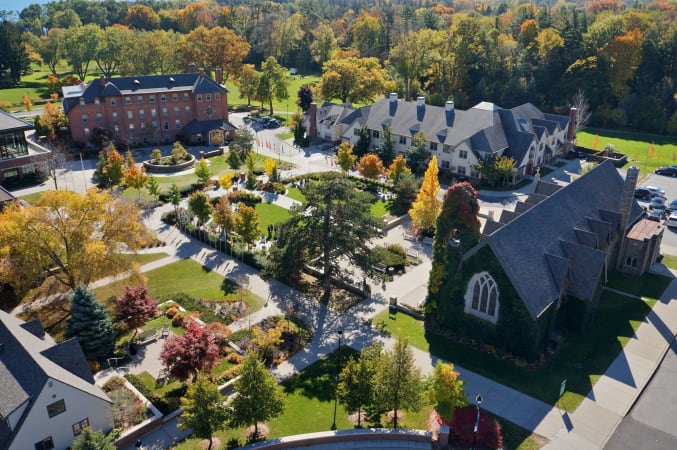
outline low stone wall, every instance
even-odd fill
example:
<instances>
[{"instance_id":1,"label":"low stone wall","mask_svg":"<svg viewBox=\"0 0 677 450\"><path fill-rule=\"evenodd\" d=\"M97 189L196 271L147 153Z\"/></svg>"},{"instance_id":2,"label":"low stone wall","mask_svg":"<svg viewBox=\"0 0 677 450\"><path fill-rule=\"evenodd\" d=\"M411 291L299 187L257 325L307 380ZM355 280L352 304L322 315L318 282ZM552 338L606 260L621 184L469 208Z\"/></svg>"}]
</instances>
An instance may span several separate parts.
<instances>
[{"instance_id":1,"label":"low stone wall","mask_svg":"<svg viewBox=\"0 0 677 450\"><path fill-rule=\"evenodd\" d=\"M332 432L324 432L290 436L248 445L241 448L248 450L261 449L272 450L283 449L287 450L309 448L316 450L324 449L328 450L341 448L345 449L358 448L371 448L380 449L391 448L415 450L421 449L432 450L432 433L420 430L387 429L377 428L375 429L343 430Z\"/></svg>"},{"instance_id":2,"label":"low stone wall","mask_svg":"<svg viewBox=\"0 0 677 450\"><path fill-rule=\"evenodd\" d=\"M579 146L574 146L574 152L577 152L579 157L584 156L588 161L602 162L607 160L611 160L616 167L620 167L624 166L627 162L627 155L619 153L610 153L605 156L603 151L596 150L583 147Z\"/></svg>"},{"instance_id":3,"label":"low stone wall","mask_svg":"<svg viewBox=\"0 0 677 450\"><path fill-rule=\"evenodd\" d=\"M153 164L149 161L143 161L143 165L147 172L152 173L169 173L182 171L192 167L195 162L195 157L191 155L191 160L179 164L171 165L159 165Z\"/></svg>"},{"instance_id":4,"label":"low stone wall","mask_svg":"<svg viewBox=\"0 0 677 450\"><path fill-rule=\"evenodd\" d=\"M210 158L215 156L219 156L224 154L224 148L222 147L217 148L217 149L209 151L200 151L199 154L200 158Z\"/></svg>"}]
</instances>

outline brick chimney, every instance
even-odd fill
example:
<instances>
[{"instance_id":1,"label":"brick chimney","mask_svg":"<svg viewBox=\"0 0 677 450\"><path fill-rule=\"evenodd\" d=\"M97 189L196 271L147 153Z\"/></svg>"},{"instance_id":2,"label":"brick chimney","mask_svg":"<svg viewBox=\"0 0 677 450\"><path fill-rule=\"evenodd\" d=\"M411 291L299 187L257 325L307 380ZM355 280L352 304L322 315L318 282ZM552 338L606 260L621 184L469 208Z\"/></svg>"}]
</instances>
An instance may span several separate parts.
<instances>
[{"instance_id":1,"label":"brick chimney","mask_svg":"<svg viewBox=\"0 0 677 450\"><path fill-rule=\"evenodd\" d=\"M196 64L194 63L189 63L187 66L187 73L196 73Z\"/></svg>"},{"instance_id":2,"label":"brick chimney","mask_svg":"<svg viewBox=\"0 0 677 450\"><path fill-rule=\"evenodd\" d=\"M455 113L454 102L452 101L446 101L445 104L445 110L446 124L448 127L452 127L454 123L455 117Z\"/></svg>"},{"instance_id":3,"label":"brick chimney","mask_svg":"<svg viewBox=\"0 0 677 450\"><path fill-rule=\"evenodd\" d=\"M310 103L309 118L309 129L308 134L310 138L314 138L318 136L317 125L317 106L315 102Z\"/></svg>"},{"instance_id":4,"label":"brick chimney","mask_svg":"<svg viewBox=\"0 0 677 450\"><path fill-rule=\"evenodd\" d=\"M572 143L574 137L575 119L576 121L577 108L573 107L571 107L569 113L569 121L567 133L567 142Z\"/></svg>"},{"instance_id":5,"label":"brick chimney","mask_svg":"<svg viewBox=\"0 0 677 450\"><path fill-rule=\"evenodd\" d=\"M398 98L398 94L396 93L390 93L389 96L389 114L391 117L395 115L397 108Z\"/></svg>"},{"instance_id":6,"label":"brick chimney","mask_svg":"<svg viewBox=\"0 0 677 450\"><path fill-rule=\"evenodd\" d=\"M102 74L101 73L99 80L99 82L102 87L105 86L106 82L106 79L104 75Z\"/></svg>"},{"instance_id":7,"label":"brick chimney","mask_svg":"<svg viewBox=\"0 0 677 450\"><path fill-rule=\"evenodd\" d=\"M416 103L417 111L417 119L420 123L424 120L425 110L425 98L423 97L417 97Z\"/></svg>"},{"instance_id":8,"label":"brick chimney","mask_svg":"<svg viewBox=\"0 0 677 450\"><path fill-rule=\"evenodd\" d=\"M219 85L223 84L223 73L222 68L216 68L215 73L215 79L216 83L221 84Z\"/></svg>"}]
</instances>

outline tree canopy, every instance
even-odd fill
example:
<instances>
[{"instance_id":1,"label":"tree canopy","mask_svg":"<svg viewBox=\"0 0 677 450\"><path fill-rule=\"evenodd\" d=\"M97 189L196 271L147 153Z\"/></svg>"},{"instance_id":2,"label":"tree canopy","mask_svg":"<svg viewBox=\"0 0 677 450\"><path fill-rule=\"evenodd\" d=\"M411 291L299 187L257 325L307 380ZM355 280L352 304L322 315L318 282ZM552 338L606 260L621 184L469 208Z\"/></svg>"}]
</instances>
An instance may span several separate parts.
<instances>
[{"instance_id":1,"label":"tree canopy","mask_svg":"<svg viewBox=\"0 0 677 450\"><path fill-rule=\"evenodd\" d=\"M114 346L115 334L112 321L103 305L96 300L95 295L84 286L80 285L76 287L70 298L70 317L67 321L65 333L66 338L77 338L87 359L95 359L107 356L112 352Z\"/></svg>"},{"instance_id":2,"label":"tree canopy","mask_svg":"<svg viewBox=\"0 0 677 450\"><path fill-rule=\"evenodd\" d=\"M160 356L168 373L177 378L184 381L190 378L195 378L200 371L209 371L220 362L219 349L215 342L215 337L208 328L192 320L188 323L185 334L181 336L170 336L165 342Z\"/></svg>"},{"instance_id":3,"label":"tree canopy","mask_svg":"<svg viewBox=\"0 0 677 450\"><path fill-rule=\"evenodd\" d=\"M181 405L184 411L179 417L179 428L191 430L196 437L204 439L209 439L209 450L212 446L212 437L214 432L225 428L228 419L230 415L224 401L224 398L219 391L217 385L211 381L204 375L198 375L197 378L189 387L185 397L181 398Z\"/></svg>"}]
</instances>

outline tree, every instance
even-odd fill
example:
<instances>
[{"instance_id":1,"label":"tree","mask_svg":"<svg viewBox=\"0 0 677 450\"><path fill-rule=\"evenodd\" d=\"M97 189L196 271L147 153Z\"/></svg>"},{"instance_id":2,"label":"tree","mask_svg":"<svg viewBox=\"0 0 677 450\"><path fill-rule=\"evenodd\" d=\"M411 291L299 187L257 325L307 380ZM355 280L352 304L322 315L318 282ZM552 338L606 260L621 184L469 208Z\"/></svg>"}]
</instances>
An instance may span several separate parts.
<instances>
[{"instance_id":1,"label":"tree","mask_svg":"<svg viewBox=\"0 0 677 450\"><path fill-rule=\"evenodd\" d=\"M235 219L235 231L243 240L248 246L254 243L259 234L259 223L258 214L255 208L242 204L241 204Z\"/></svg>"},{"instance_id":2,"label":"tree","mask_svg":"<svg viewBox=\"0 0 677 450\"><path fill-rule=\"evenodd\" d=\"M191 319L183 336L170 336L165 342L160 356L166 369L170 375L180 380L185 381L196 376L198 372L208 372L219 363L219 350L214 337L206 327L200 325Z\"/></svg>"},{"instance_id":3,"label":"tree","mask_svg":"<svg viewBox=\"0 0 677 450\"><path fill-rule=\"evenodd\" d=\"M242 165L242 161L238 155L238 152L233 149L233 150L229 151L227 156L226 157L226 161L229 167L233 170L237 170ZM231 145L232 147L232 143L231 141Z\"/></svg>"},{"instance_id":4,"label":"tree","mask_svg":"<svg viewBox=\"0 0 677 450\"><path fill-rule=\"evenodd\" d=\"M376 179L384 173L384 169L383 164L381 160L377 154L370 153L361 157L359 161L359 173L366 178L371 179Z\"/></svg>"},{"instance_id":5,"label":"tree","mask_svg":"<svg viewBox=\"0 0 677 450\"><path fill-rule=\"evenodd\" d=\"M19 83L21 76L29 67L29 62L27 50L23 42L17 25L4 19L0 23L0 88L7 88L12 87Z\"/></svg>"},{"instance_id":6,"label":"tree","mask_svg":"<svg viewBox=\"0 0 677 450\"><path fill-rule=\"evenodd\" d=\"M365 124L360 130L358 142L356 144L354 148L354 152L357 157L360 157L364 155L369 152L371 145L371 134L369 130Z\"/></svg>"},{"instance_id":7,"label":"tree","mask_svg":"<svg viewBox=\"0 0 677 450\"><path fill-rule=\"evenodd\" d=\"M422 391L420 370L415 366L413 354L406 340L399 338L392 351L385 351L379 361L377 367L375 378L376 393L379 404L385 407L387 411L393 411L393 426L397 429L397 414L400 409L419 411L421 404Z\"/></svg>"},{"instance_id":8,"label":"tree","mask_svg":"<svg viewBox=\"0 0 677 450\"><path fill-rule=\"evenodd\" d=\"M392 129L389 124L384 127L381 137L381 141L376 152L382 161L384 166L389 166L392 162L394 157L394 153L395 141L392 135Z\"/></svg>"},{"instance_id":9,"label":"tree","mask_svg":"<svg viewBox=\"0 0 677 450\"><path fill-rule=\"evenodd\" d=\"M246 98L248 107L251 105L251 100L256 98L259 83L260 75L252 64L243 65L239 76L234 83L238 86L239 92L239 98L242 99Z\"/></svg>"},{"instance_id":10,"label":"tree","mask_svg":"<svg viewBox=\"0 0 677 450\"><path fill-rule=\"evenodd\" d=\"M120 183L124 174L123 170L124 160L123 156L119 153L113 144L111 144L99 152L99 158L95 174L96 178L103 187L107 187L109 188Z\"/></svg>"},{"instance_id":11,"label":"tree","mask_svg":"<svg viewBox=\"0 0 677 450\"><path fill-rule=\"evenodd\" d=\"M127 56L123 50L128 47L127 43L133 36L131 31L127 27L111 26L99 31L98 36L98 40L93 58L102 74L106 77L112 77Z\"/></svg>"},{"instance_id":12,"label":"tree","mask_svg":"<svg viewBox=\"0 0 677 450\"><path fill-rule=\"evenodd\" d=\"M125 246L132 250L138 249L147 237L138 207L132 202L122 199L116 199L107 191L99 192L91 188L85 195L67 191L44 191L33 206L26 205L22 207L10 205L0 213L0 221L3 231L0 235L0 249L7 248L8 252L3 262L6 270L0 280L16 287L30 288L41 281L47 273L63 285L73 289L80 284L86 284L109 273L113 268L117 271L130 268L131 264L126 256L120 253L120 247Z\"/></svg>"},{"instance_id":13,"label":"tree","mask_svg":"<svg viewBox=\"0 0 677 450\"><path fill-rule=\"evenodd\" d=\"M436 156L433 156L425 173L421 187L416 200L409 211L413 223L418 227L424 230L431 230L435 225L442 206L441 202L437 197L440 191L440 186L438 176L439 169L438 169Z\"/></svg>"},{"instance_id":14,"label":"tree","mask_svg":"<svg viewBox=\"0 0 677 450\"><path fill-rule=\"evenodd\" d=\"M262 63L258 89L257 94L262 103L269 102L269 111L272 116L273 113L273 98L281 101L285 100L289 97L288 90L289 82L286 69L280 65L274 57L270 56Z\"/></svg>"},{"instance_id":15,"label":"tree","mask_svg":"<svg viewBox=\"0 0 677 450\"><path fill-rule=\"evenodd\" d=\"M457 183L448 188L446 193L437 225L436 242L439 238L440 247L446 247L449 237L453 234L455 238L460 241L462 249L469 249L479 241L480 235L480 223L478 219L479 209L479 205L477 199L477 192L469 182Z\"/></svg>"},{"instance_id":16,"label":"tree","mask_svg":"<svg viewBox=\"0 0 677 450\"><path fill-rule=\"evenodd\" d=\"M420 180L410 173L403 173L395 184L394 187L395 198L393 202L392 212L397 215L402 215L407 213L416 199L421 185Z\"/></svg>"},{"instance_id":17,"label":"tree","mask_svg":"<svg viewBox=\"0 0 677 450\"><path fill-rule=\"evenodd\" d=\"M322 23L312 31L313 41L310 45L310 50L313 61L314 61L320 65L329 60L338 48L337 41L333 30L329 25Z\"/></svg>"},{"instance_id":18,"label":"tree","mask_svg":"<svg viewBox=\"0 0 677 450\"><path fill-rule=\"evenodd\" d=\"M361 353L358 358L350 358L340 373L337 391L338 399L346 408L350 412L358 412L358 429L361 423L363 409L372 405L375 400L375 387L374 385L378 359L382 350L380 344L376 343L364 349Z\"/></svg>"},{"instance_id":19,"label":"tree","mask_svg":"<svg viewBox=\"0 0 677 450\"><path fill-rule=\"evenodd\" d=\"M210 218L212 211L211 203L208 195L201 191L195 191L188 197L188 204L189 210L198 218L198 227L202 227Z\"/></svg>"},{"instance_id":20,"label":"tree","mask_svg":"<svg viewBox=\"0 0 677 450\"><path fill-rule=\"evenodd\" d=\"M235 217L230 203L228 200L227 196L221 196L213 211L213 222L225 233L231 232L235 225Z\"/></svg>"},{"instance_id":21,"label":"tree","mask_svg":"<svg viewBox=\"0 0 677 450\"><path fill-rule=\"evenodd\" d=\"M336 56L324 64L322 78L318 89L326 100L337 98L343 102L362 103L371 102L376 96L380 95L394 87L393 83L389 81L388 73L381 65L377 58L358 58L353 56L347 57Z\"/></svg>"},{"instance_id":22,"label":"tree","mask_svg":"<svg viewBox=\"0 0 677 450\"><path fill-rule=\"evenodd\" d=\"M158 303L152 299L146 286L141 285L132 287L126 285L123 294L117 297L115 302L114 309L116 321L124 324L128 330L133 332L130 341L134 341L139 328L157 315L157 307Z\"/></svg>"},{"instance_id":23,"label":"tree","mask_svg":"<svg viewBox=\"0 0 677 450\"><path fill-rule=\"evenodd\" d=\"M133 29L150 31L158 28L160 23L160 19L157 13L147 6L139 4L135 4L127 9L124 19L124 23Z\"/></svg>"},{"instance_id":24,"label":"tree","mask_svg":"<svg viewBox=\"0 0 677 450\"><path fill-rule=\"evenodd\" d=\"M355 21L352 28L353 40L354 47L358 49L361 55L371 57L378 56L382 45L382 37L384 33L383 26L377 17L366 12L362 11L359 16Z\"/></svg>"},{"instance_id":25,"label":"tree","mask_svg":"<svg viewBox=\"0 0 677 450\"><path fill-rule=\"evenodd\" d=\"M212 175L211 168L209 162L205 158L201 158L195 168L195 173L198 179L198 184L204 185L208 182Z\"/></svg>"},{"instance_id":26,"label":"tree","mask_svg":"<svg viewBox=\"0 0 677 450\"><path fill-rule=\"evenodd\" d=\"M208 449L212 448L212 437L213 433L224 428L229 418L229 413L224 401L224 398L219 391L215 383L211 382L205 375L198 375L196 380L189 386L186 396L181 398L181 404L184 411L179 418L179 428L192 431L195 436L202 439L209 439L209 444Z\"/></svg>"},{"instance_id":27,"label":"tree","mask_svg":"<svg viewBox=\"0 0 677 450\"><path fill-rule=\"evenodd\" d=\"M278 327L272 327L265 331L256 325L252 330L253 337L251 342L256 351L258 358L268 365L272 362L275 349L283 342L282 335L282 329Z\"/></svg>"},{"instance_id":28,"label":"tree","mask_svg":"<svg viewBox=\"0 0 677 450\"><path fill-rule=\"evenodd\" d=\"M231 401L232 413L231 426L254 425L254 438L258 437L258 423L274 418L281 414L284 408L284 400L274 377L268 372L263 363L253 355L248 355L243 362L239 380L234 383L234 388L238 395Z\"/></svg>"},{"instance_id":29,"label":"tree","mask_svg":"<svg viewBox=\"0 0 677 450\"><path fill-rule=\"evenodd\" d=\"M390 50L389 57L389 62L404 82L405 90L405 100L410 102L412 91L412 83L422 77L424 71L429 68L434 53L434 49L438 44L436 43L438 34L434 31L429 29L425 29L410 33L405 36L401 36L396 45Z\"/></svg>"},{"instance_id":30,"label":"tree","mask_svg":"<svg viewBox=\"0 0 677 450\"><path fill-rule=\"evenodd\" d=\"M150 175L147 180L147 181L146 185L149 195L152 196L156 201L160 194L160 189L159 184L157 180L154 176Z\"/></svg>"},{"instance_id":31,"label":"tree","mask_svg":"<svg viewBox=\"0 0 677 450\"><path fill-rule=\"evenodd\" d=\"M481 174L483 179L491 186L497 186L500 181L503 181L503 184L514 176L516 170L515 167L515 161L512 157L506 156L498 156L494 154L489 154L476 165L475 169Z\"/></svg>"},{"instance_id":32,"label":"tree","mask_svg":"<svg viewBox=\"0 0 677 450\"><path fill-rule=\"evenodd\" d=\"M47 136L51 140L55 139L58 131L68 125L68 120L62 107L58 105L48 101L45 105L43 113L34 121L38 134Z\"/></svg>"},{"instance_id":33,"label":"tree","mask_svg":"<svg viewBox=\"0 0 677 450\"><path fill-rule=\"evenodd\" d=\"M190 32L180 37L177 47L179 55L179 64L186 68L189 63L195 63L200 67L209 70L222 69L224 83L232 76L237 77L241 70L243 61L250 51L250 45L244 37L238 35L231 29L224 27L207 28L204 26L190 27Z\"/></svg>"},{"instance_id":34,"label":"tree","mask_svg":"<svg viewBox=\"0 0 677 450\"><path fill-rule=\"evenodd\" d=\"M428 138L421 130L412 137L412 147L407 152L410 166L415 173L420 174L424 169L428 163L430 157L430 153L428 149Z\"/></svg>"},{"instance_id":35,"label":"tree","mask_svg":"<svg viewBox=\"0 0 677 450\"><path fill-rule=\"evenodd\" d=\"M251 150L252 149L255 137L253 132L247 127L243 125L237 128L234 133L233 138L230 144L231 153L236 151L240 162L244 161Z\"/></svg>"},{"instance_id":36,"label":"tree","mask_svg":"<svg viewBox=\"0 0 677 450\"><path fill-rule=\"evenodd\" d=\"M87 359L95 359L104 357L110 354L114 348L115 338L115 333L112 322L104 306L96 301L95 294L87 289L84 285L78 285L70 298L70 316L66 323L65 338L77 338L82 349Z\"/></svg>"},{"instance_id":37,"label":"tree","mask_svg":"<svg viewBox=\"0 0 677 450\"><path fill-rule=\"evenodd\" d=\"M411 170L407 167L406 163L406 159L402 155L398 155L392 162L389 166L387 171L388 177L395 186L401 177L405 174L411 174Z\"/></svg>"},{"instance_id":38,"label":"tree","mask_svg":"<svg viewBox=\"0 0 677 450\"><path fill-rule=\"evenodd\" d=\"M117 448L102 431L99 430L93 431L88 426L75 440L71 445L71 450L114 450Z\"/></svg>"},{"instance_id":39,"label":"tree","mask_svg":"<svg viewBox=\"0 0 677 450\"><path fill-rule=\"evenodd\" d=\"M348 172L355 163L357 157L353 153L353 147L347 142L342 142L339 146L337 153L337 162L339 166L343 172Z\"/></svg>"},{"instance_id":40,"label":"tree","mask_svg":"<svg viewBox=\"0 0 677 450\"><path fill-rule=\"evenodd\" d=\"M219 186L223 189L228 190L232 187L233 183L233 175L229 173L224 173L226 174L219 175L218 180Z\"/></svg>"},{"instance_id":41,"label":"tree","mask_svg":"<svg viewBox=\"0 0 677 450\"><path fill-rule=\"evenodd\" d=\"M65 30L58 28L52 28L46 35L40 36L36 49L42 60L48 67L53 75L56 75L56 67L62 57L65 50Z\"/></svg>"},{"instance_id":42,"label":"tree","mask_svg":"<svg viewBox=\"0 0 677 450\"><path fill-rule=\"evenodd\" d=\"M141 189L146 185L148 181L148 177L145 173L145 168L140 168L135 164L131 164L124 172L124 183L127 187L137 189L137 202L140 197L141 193Z\"/></svg>"},{"instance_id":43,"label":"tree","mask_svg":"<svg viewBox=\"0 0 677 450\"><path fill-rule=\"evenodd\" d=\"M24 93L22 97L22 103L27 111L31 111L33 104L28 94L26 93Z\"/></svg>"},{"instance_id":44,"label":"tree","mask_svg":"<svg viewBox=\"0 0 677 450\"><path fill-rule=\"evenodd\" d=\"M172 184L170 188L170 203L173 205L178 217L178 208L182 198L180 189L179 188L176 184Z\"/></svg>"},{"instance_id":45,"label":"tree","mask_svg":"<svg viewBox=\"0 0 677 450\"><path fill-rule=\"evenodd\" d=\"M448 421L451 421L453 413L456 408L467 404L466 396L463 386L463 381L459 379L459 373L454 368L453 364L441 362L439 359L432 375L428 380L427 396L439 415Z\"/></svg>"},{"instance_id":46,"label":"tree","mask_svg":"<svg viewBox=\"0 0 677 450\"><path fill-rule=\"evenodd\" d=\"M576 110L573 127L575 133L585 128L590 120L591 114L590 108L585 93L582 89L578 89L572 100L571 105L572 108L576 108Z\"/></svg>"},{"instance_id":47,"label":"tree","mask_svg":"<svg viewBox=\"0 0 677 450\"><path fill-rule=\"evenodd\" d=\"M95 56L98 42L102 33L100 28L92 23L88 25L68 28L65 35L65 58L75 73L81 80L85 80L91 62Z\"/></svg>"},{"instance_id":48,"label":"tree","mask_svg":"<svg viewBox=\"0 0 677 450\"><path fill-rule=\"evenodd\" d=\"M267 158L264 164L264 168L265 172L271 180L272 181L277 181L274 177L277 173L277 162L272 158Z\"/></svg>"},{"instance_id":49,"label":"tree","mask_svg":"<svg viewBox=\"0 0 677 450\"><path fill-rule=\"evenodd\" d=\"M182 144L177 140L173 145L172 151L171 152L171 156L172 164L177 164L184 161L188 160L189 156L190 156L188 152Z\"/></svg>"},{"instance_id":50,"label":"tree","mask_svg":"<svg viewBox=\"0 0 677 450\"><path fill-rule=\"evenodd\" d=\"M303 84L299 89L297 95L298 99L296 103L303 112L307 112L310 108L311 103L314 101L312 88L307 84Z\"/></svg>"}]
</instances>

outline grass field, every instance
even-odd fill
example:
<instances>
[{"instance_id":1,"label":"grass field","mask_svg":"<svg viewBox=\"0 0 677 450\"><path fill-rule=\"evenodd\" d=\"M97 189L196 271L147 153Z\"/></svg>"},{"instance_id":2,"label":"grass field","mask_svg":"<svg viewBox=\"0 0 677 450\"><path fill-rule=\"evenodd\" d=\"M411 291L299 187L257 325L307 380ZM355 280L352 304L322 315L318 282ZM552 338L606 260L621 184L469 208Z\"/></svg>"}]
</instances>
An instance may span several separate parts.
<instances>
[{"instance_id":1,"label":"grass field","mask_svg":"<svg viewBox=\"0 0 677 450\"><path fill-rule=\"evenodd\" d=\"M637 133L590 128L577 133L577 141L582 147L592 148L596 138L598 142L597 149L602 151L608 143L615 147L615 151L627 155L629 164L639 167L643 176L650 173L657 167L677 164L677 140L666 137L648 135ZM649 157L649 148L653 142L654 148L653 156Z\"/></svg>"},{"instance_id":2,"label":"grass field","mask_svg":"<svg viewBox=\"0 0 677 450\"><path fill-rule=\"evenodd\" d=\"M259 230L262 234L267 235L267 229L268 225L272 225L284 222L292 216L287 209L273 204L263 202L257 204L256 208L259 218Z\"/></svg>"},{"instance_id":3,"label":"grass field","mask_svg":"<svg viewBox=\"0 0 677 450\"><path fill-rule=\"evenodd\" d=\"M384 323L387 330L393 335L406 337L412 345L520 391L554 405L558 398L559 386L562 379L568 379L567 390L561 403L567 411L573 412L634 333L670 280L665 277L650 276L638 284L634 291L646 298L643 301L605 291L592 323L586 330L570 337L563 343L559 352L545 367L533 370L522 368L425 330L422 322L403 314L390 314L387 310L374 318L373 323ZM614 287L622 287L617 282Z\"/></svg>"}]
</instances>

